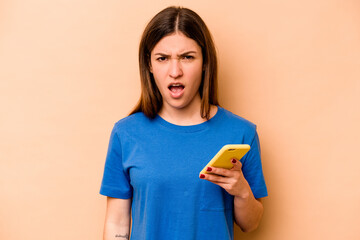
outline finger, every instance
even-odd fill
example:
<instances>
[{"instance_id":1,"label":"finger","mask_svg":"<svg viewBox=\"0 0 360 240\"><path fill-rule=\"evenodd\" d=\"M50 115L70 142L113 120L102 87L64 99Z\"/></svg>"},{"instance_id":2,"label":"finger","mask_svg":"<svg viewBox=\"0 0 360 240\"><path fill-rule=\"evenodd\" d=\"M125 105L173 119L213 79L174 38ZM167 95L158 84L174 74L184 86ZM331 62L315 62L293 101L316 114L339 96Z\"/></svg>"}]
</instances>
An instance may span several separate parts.
<instances>
[{"instance_id":1,"label":"finger","mask_svg":"<svg viewBox=\"0 0 360 240\"><path fill-rule=\"evenodd\" d=\"M226 190L228 185L229 184L223 183L215 182L211 182L221 187Z\"/></svg>"},{"instance_id":2,"label":"finger","mask_svg":"<svg viewBox=\"0 0 360 240\"><path fill-rule=\"evenodd\" d=\"M232 167L231 170L235 170L240 171L242 169L242 165L240 161L236 159L232 159L231 161L233 165L233 169Z\"/></svg>"},{"instance_id":3,"label":"finger","mask_svg":"<svg viewBox=\"0 0 360 240\"><path fill-rule=\"evenodd\" d=\"M215 181L207 180L208 181L217 185L224 189L229 193L231 194L228 190L230 185L227 183Z\"/></svg>"},{"instance_id":4,"label":"finger","mask_svg":"<svg viewBox=\"0 0 360 240\"><path fill-rule=\"evenodd\" d=\"M217 181L213 181L206 179L204 179L219 186L225 189L227 189L227 188L229 184L227 183Z\"/></svg>"},{"instance_id":5,"label":"finger","mask_svg":"<svg viewBox=\"0 0 360 240\"><path fill-rule=\"evenodd\" d=\"M227 179L224 177L216 175L210 174L200 174L199 178L207 180L216 184L223 183L227 183Z\"/></svg>"},{"instance_id":6,"label":"finger","mask_svg":"<svg viewBox=\"0 0 360 240\"><path fill-rule=\"evenodd\" d=\"M233 172L230 170L224 168L208 167L207 167L206 171L214 174L226 177L231 177L233 176Z\"/></svg>"}]
</instances>

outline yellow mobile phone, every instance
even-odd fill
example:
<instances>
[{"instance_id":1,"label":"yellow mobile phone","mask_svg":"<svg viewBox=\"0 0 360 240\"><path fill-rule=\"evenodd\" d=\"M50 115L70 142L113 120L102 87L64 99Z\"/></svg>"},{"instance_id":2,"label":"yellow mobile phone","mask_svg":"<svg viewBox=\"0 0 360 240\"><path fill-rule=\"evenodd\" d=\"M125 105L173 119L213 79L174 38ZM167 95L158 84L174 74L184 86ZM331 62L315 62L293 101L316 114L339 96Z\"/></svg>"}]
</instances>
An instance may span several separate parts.
<instances>
[{"instance_id":1,"label":"yellow mobile phone","mask_svg":"<svg viewBox=\"0 0 360 240\"><path fill-rule=\"evenodd\" d=\"M209 162L203 169L200 173L202 174L211 173L206 171L207 167L214 167L230 169L234 166L231 162L231 159L234 158L238 160L239 160L250 150L250 146L247 144L227 144L229 145L224 145L219 151Z\"/></svg>"}]
</instances>

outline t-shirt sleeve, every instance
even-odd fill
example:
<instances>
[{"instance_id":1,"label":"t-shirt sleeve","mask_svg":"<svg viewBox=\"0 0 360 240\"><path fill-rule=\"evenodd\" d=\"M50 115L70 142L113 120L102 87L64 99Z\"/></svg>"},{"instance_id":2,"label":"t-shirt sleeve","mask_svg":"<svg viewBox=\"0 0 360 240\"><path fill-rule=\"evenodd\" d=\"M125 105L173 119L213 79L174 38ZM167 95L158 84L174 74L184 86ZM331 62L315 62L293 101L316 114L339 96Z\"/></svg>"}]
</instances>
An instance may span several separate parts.
<instances>
[{"instance_id":1,"label":"t-shirt sleeve","mask_svg":"<svg viewBox=\"0 0 360 240\"><path fill-rule=\"evenodd\" d=\"M103 195L115 198L128 199L132 197L132 188L130 184L130 180L129 176L126 172L123 167L121 142L119 138L118 134L116 130L116 123L112 130L109 143L105 164L104 170L103 177L100 189L100 194Z\"/></svg>"},{"instance_id":2,"label":"t-shirt sleeve","mask_svg":"<svg viewBox=\"0 0 360 240\"><path fill-rule=\"evenodd\" d=\"M242 168L243 173L245 178L248 182L255 198L260 198L268 196L267 188L265 182L262 168L261 157L259 138L255 129L255 134L251 142L249 151L244 157Z\"/></svg>"}]
</instances>

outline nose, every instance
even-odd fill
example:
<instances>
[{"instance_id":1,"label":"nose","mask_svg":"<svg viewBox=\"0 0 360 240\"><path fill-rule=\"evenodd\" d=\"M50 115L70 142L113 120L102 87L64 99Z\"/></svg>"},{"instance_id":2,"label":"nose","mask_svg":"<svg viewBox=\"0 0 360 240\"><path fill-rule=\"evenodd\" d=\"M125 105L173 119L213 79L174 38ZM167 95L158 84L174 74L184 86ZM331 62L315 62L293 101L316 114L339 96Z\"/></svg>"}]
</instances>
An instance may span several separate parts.
<instances>
[{"instance_id":1,"label":"nose","mask_svg":"<svg viewBox=\"0 0 360 240\"><path fill-rule=\"evenodd\" d=\"M183 72L182 71L181 63L177 59L173 59L170 64L170 66L169 73L170 77L174 78L178 78L178 77L182 76Z\"/></svg>"}]
</instances>

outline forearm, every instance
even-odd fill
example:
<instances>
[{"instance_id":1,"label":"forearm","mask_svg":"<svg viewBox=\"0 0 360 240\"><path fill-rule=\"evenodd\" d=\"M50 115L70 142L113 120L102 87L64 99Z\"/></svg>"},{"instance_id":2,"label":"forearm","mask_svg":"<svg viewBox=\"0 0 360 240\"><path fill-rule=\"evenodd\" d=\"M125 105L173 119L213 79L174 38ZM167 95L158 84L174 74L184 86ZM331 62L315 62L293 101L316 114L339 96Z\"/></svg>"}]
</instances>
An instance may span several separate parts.
<instances>
[{"instance_id":1,"label":"forearm","mask_svg":"<svg viewBox=\"0 0 360 240\"><path fill-rule=\"evenodd\" d=\"M104 229L103 240L129 240L130 238L130 223L121 224L117 224L110 222L105 222Z\"/></svg>"},{"instance_id":2,"label":"forearm","mask_svg":"<svg viewBox=\"0 0 360 240\"><path fill-rule=\"evenodd\" d=\"M207 168L207 171L215 174L200 174L199 178L205 179L223 188L230 194L234 196L234 216L236 224L245 232L248 232L256 229L259 224L262 217L263 211L263 206L260 200L255 199L251 189L241 170L241 162L234 159L231 160L234 166L231 170L222 168L210 167Z\"/></svg>"},{"instance_id":3,"label":"forearm","mask_svg":"<svg viewBox=\"0 0 360 240\"><path fill-rule=\"evenodd\" d=\"M130 232L130 225L131 219L130 215L131 203L131 199L122 199L107 197L107 208L104 227L103 240L129 240Z\"/></svg>"},{"instance_id":4,"label":"forearm","mask_svg":"<svg viewBox=\"0 0 360 240\"><path fill-rule=\"evenodd\" d=\"M255 199L250 189L249 193L242 196L235 196L234 199L234 215L236 224L240 227L242 231L247 232L249 232L255 230L258 226L262 217L263 213L263 206L260 200Z\"/></svg>"}]
</instances>

